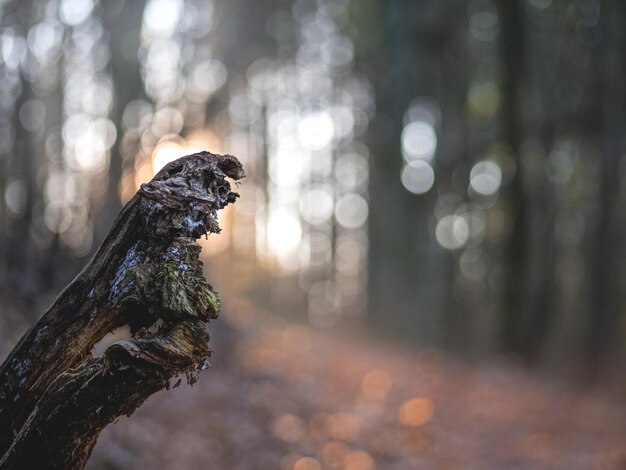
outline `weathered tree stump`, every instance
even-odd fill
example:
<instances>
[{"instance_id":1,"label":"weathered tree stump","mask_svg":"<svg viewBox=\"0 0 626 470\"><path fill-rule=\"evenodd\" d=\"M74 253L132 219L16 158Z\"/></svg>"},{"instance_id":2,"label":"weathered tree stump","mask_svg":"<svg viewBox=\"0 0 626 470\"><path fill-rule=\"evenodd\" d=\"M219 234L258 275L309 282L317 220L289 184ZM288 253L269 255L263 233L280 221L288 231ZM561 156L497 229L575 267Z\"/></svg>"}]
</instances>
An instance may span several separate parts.
<instances>
[{"instance_id":1,"label":"weathered tree stump","mask_svg":"<svg viewBox=\"0 0 626 470\"><path fill-rule=\"evenodd\" d=\"M209 232L218 233L217 211L238 198L225 177L237 180L245 175L237 158L202 152L176 160L165 167L130 200L121 212L107 237L92 260L61 294L45 314L23 337L0 368L0 469L83 469L101 430L121 414L129 415L152 394L168 386L172 378L185 373L192 382L198 371L206 367L210 353L206 324L218 315L220 300L203 276L199 254L201 249L196 239ZM131 338L110 345L101 357L94 357L91 352L94 345L110 331L124 325L130 326Z\"/></svg>"}]
</instances>

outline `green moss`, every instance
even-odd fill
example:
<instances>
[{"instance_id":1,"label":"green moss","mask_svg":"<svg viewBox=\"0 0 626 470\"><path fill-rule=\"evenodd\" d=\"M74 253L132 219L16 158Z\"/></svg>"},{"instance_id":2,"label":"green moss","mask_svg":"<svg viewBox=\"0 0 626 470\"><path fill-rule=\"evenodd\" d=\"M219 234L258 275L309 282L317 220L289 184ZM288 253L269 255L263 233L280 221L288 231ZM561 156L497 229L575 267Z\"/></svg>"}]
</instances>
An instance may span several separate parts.
<instances>
[{"instance_id":1,"label":"green moss","mask_svg":"<svg viewBox=\"0 0 626 470\"><path fill-rule=\"evenodd\" d=\"M161 298L161 306L176 317L183 317L187 316L196 317L206 320L216 317L220 307L219 297L207 282L199 269L181 269L179 264L164 262L155 278L155 286Z\"/></svg>"},{"instance_id":2,"label":"green moss","mask_svg":"<svg viewBox=\"0 0 626 470\"><path fill-rule=\"evenodd\" d=\"M171 319L198 318L204 321L216 318L220 308L220 298L204 278L198 256L199 248L195 242L191 242L187 239L175 239L164 254L143 256L144 262L131 266L126 272L121 273L122 277L120 284L123 288L119 301L122 303L129 302L144 304L150 313L158 318Z\"/></svg>"}]
</instances>

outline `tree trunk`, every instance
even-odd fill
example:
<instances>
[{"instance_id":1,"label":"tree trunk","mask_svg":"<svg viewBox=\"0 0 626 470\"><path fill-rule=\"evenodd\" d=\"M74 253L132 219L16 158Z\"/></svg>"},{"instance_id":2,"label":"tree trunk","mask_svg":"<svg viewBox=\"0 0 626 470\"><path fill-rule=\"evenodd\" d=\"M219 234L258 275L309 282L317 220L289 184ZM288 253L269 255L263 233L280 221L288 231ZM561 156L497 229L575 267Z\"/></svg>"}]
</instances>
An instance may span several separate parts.
<instances>
[{"instance_id":1,"label":"tree trunk","mask_svg":"<svg viewBox=\"0 0 626 470\"><path fill-rule=\"evenodd\" d=\"M101 430L121 414L129 415L152 394L168 386L170 379L186 372L189 383L195 381L196 372L206 367L210 353L205 325L218 314L219 298L204 278L199 254L201 249L196 239L209 232L218 233L217 211L238 198L225 178L241 179L245 173L236 158L203 152L182 158L168 165L149 183L145 184L124 208L95 256L30 331L26 333L0 368L0 469L78 469L83 468ZM91 349L105 334L122 325L129 325L132 338L113 343L100 358L92 356Z\"/></svg>"}]
</instances>

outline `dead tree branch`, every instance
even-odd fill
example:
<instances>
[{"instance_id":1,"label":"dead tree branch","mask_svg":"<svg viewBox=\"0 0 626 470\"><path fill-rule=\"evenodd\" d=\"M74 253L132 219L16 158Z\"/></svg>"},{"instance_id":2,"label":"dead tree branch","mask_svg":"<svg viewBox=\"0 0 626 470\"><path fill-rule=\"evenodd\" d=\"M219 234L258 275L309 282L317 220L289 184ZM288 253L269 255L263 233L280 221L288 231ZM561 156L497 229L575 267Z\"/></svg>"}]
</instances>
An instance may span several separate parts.
<instances>
[{"instance_id":1,"label":"dead tree branch","mask_svg":"<svg viewBox=\"0 0 626 470\"><path fill-rule=\"evenodd\" d=\"M210 354L206 324L218 315L220 299L204 278L199 254L201 249L196 239L209 232L218 233L217 211L238 198L225 177L237 180L245 175L236 157L201 152L172 162L141 188L123 209L96 255L17 345L0 368L0 469L78 469L83 468L101 430L121 414L129 415L152 394L168 386L170 379L181 374L188 374L188 380L205 367ZM132 338L114 343L98 358L91 354L92 348L105 334L123 325L130 326Z\"/></svg>"}]
</instances>

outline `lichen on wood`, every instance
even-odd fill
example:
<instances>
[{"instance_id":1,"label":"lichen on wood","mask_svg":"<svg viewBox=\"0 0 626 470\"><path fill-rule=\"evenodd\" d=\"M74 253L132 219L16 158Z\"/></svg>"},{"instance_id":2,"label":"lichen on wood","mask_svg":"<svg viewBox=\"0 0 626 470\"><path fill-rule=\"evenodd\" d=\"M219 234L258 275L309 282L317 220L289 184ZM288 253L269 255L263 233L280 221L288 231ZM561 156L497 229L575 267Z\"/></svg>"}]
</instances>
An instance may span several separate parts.
<instances>
[{"instance_id":1,"label":"lichen on wood","mask_svg":"<svg viewBox=\"0 0 626 470\"><path fill-rule=\"evenodd\" d=\"M196 373L205 368L210 354L206 324L217 316L220 306L219 297L204 277L199 256L201 248L196 239L208 233L220 233L216 212L238 198L226 177L237 181L245 176L242 167L236 157L202 152L176 160L165 167L130 200L121 212L104 242L87 266L61 294L33 328L25 335L0 367L0 469L37 468L82 469L101 430L121 414L129 415L153 393L167 387L172 378L185 373L193 382ZM91 349L105 334L123 325L129 325L132 337L110 345L101 357L93 357Z\"/></svg>"}]
</instances>

